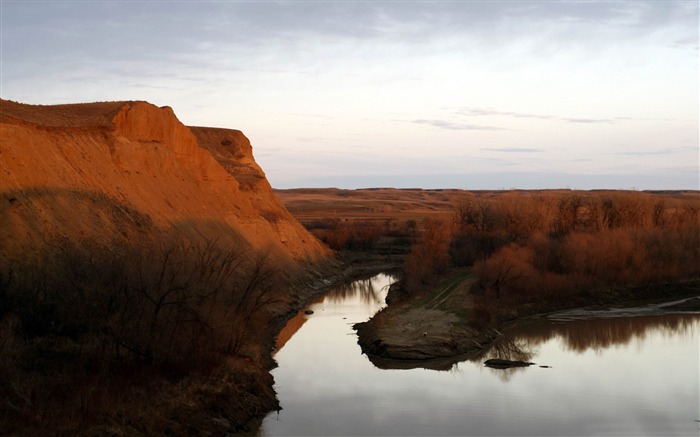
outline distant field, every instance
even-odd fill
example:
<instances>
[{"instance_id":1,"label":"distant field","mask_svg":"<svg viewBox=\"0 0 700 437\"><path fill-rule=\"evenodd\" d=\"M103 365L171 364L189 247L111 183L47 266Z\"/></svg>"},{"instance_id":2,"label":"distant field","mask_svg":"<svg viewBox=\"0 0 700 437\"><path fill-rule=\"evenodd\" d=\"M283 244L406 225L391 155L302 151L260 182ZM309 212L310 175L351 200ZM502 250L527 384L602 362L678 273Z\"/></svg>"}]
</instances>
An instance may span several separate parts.
<instances>
[{"instance_id":1,"label":"distant field","mask_svg":"<svg viewBox=\"0 0 700 437\"><path fill-rule=\"evenodd\" d=\"M443 216L450 213L453 207L461 201L474 194L465 191L449 190L396 189L386 188L351 190L331 189L305 189L275 190L275 192L290 212L301 222L305 222L327 218L336 218L349 220L366 219L384 220L389 219L418 220L428 217Z\"/></svg>"},{"instance_id":2,"label":"distant field","mask_svg":"<svg viewBox=\"0 0 700 437\"><path fill-rule=\"evenodd\" d=\"M489 190L471 191L455 189L406 189L384 188L358 189L354 190L331 188L303 188L301 189L275 189L274 191L287 208L300 222L305 223L326 218L337 218L343 220L384 220L393 219L401 221L412 220L420 221L425 218L449 217L460 203L474 198L493 198L503 196L546 196L573 193L594 193L608 190L578 191L565 189L551 190ZM650 194L675 197L700 196L700 191L646 191Z\"/></svg>"}]
</instances>

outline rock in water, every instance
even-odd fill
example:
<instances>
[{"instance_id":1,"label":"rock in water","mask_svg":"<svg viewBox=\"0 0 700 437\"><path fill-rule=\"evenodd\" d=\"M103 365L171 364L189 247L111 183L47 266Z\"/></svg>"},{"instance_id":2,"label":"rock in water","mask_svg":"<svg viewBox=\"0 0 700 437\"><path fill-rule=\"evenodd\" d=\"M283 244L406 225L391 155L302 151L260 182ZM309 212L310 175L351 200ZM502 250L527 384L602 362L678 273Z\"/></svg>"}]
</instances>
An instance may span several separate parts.
<instances>
[{"instance_id":1,"label":"rock in water","mask_svg":"<svg viewBox=\"0 0 700 437\"><path fill-rule=\"evenodd\" d=\"M504 369L514 367L527 367L535 364L535 363L523 361L516 361L504 359L489 359L484 362L484 365L488 367L495 368Z\"/></svg>"}]
</instances>

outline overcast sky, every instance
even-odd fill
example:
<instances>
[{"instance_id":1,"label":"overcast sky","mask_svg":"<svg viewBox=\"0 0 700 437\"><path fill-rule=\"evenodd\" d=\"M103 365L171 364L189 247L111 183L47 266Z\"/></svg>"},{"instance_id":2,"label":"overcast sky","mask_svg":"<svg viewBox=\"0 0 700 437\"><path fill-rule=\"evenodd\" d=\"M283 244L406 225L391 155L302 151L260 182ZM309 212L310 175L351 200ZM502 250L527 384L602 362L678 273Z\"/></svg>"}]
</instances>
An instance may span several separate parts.
<instances>
[{"instance_id":1,"label":"overcast sky","mask_svg":"<svg viewBox=\"0 0 700 437\"><path fill-rule=\"evenodd\" d=\"M173 108L183 124L238 128L250 138L256 158L274 187L361 187L384 186L438 188L574 188L699 189L698 1L532 2L528 1L374 2L342 1L217 2L121 1L2 1L1 97L35 105L113 100L143 100Z\"/></svg>"}]
</instances>

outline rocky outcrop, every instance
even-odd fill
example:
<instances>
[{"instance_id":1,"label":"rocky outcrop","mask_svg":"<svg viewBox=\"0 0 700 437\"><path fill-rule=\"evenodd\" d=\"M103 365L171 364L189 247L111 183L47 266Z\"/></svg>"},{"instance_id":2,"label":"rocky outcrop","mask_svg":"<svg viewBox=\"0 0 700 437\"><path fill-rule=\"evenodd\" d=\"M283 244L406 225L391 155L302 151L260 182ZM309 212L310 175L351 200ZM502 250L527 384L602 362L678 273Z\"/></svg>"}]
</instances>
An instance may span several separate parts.
<instances>
[{"instance_id":1,"label":"rocky outcrop","mask_svg":"<svg viewBox=\"0 0 700 437\"><path fill-rule=\"evenodd\" d=\"M52 106L28 105L2 100L0 104L0 247L5 257L27 256L47 242L58 238L98 240L105 243L114 240L138 241L153 238L158 233L173 233L191 240L216 240L222 243L234 243L270 252L281 261L323 258L330 253L294 219L275 196L261 169L255 162L249 140L239 131L213 128L190 128L181 124L170 107L160 107L144 102L111 102Z\"/></svg>"}]
</instances>

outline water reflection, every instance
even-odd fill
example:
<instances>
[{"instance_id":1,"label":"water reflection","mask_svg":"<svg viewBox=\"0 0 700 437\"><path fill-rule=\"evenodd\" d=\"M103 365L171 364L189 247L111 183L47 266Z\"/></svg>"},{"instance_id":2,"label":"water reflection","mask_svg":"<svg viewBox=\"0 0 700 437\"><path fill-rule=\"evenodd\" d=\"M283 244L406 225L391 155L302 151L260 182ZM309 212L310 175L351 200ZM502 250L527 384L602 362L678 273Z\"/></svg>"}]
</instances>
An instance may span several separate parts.
<instances>
[{"instance_id":1,"label":"water reflection","mask_svg":"<svg viewBox=\"0 0 700 437\"><path fill-rule=\"evenodd\" d=\"M393 360L374 357L368 358L377 368L391 370L420 368L432 370L447 371L465 361L481 363L489 359L504 359L514 361L531 361L539 355L538 345L555 340L560 341L563 350L581 354L589 350L599 353L608 348L626 345L633 341L641 343L650 335L686 339L696 334L692 331L700 318L700 313L676 313L650 316L598 317L591 319L557 318L535 318L520 322L504 332L503 336L498 338L484 349L468 354L423 361L413 361ZM515 367L504 369L493 369L502 379L508 380L510 375L528 369ZM550 366L546 363L536 363L542 366Z\"/></svg>"},{"instance_id":2,"label":"water reflection","mask_svg":"<svg viewBox=\"0 0 700 437\"><path fill-rule=\"evenodd\" d=\"M309 319L303 312L299 312L293 317L292 317L280 331L276 339L275 350L273 356L284 346L305 323Z\"/></svg>"},{"instance_id":3,"label":"water reflection","mask_svg":"<svg viewBox=\"0 0 700 437\"><path fill-rule=\"evenodd\" d=\"M337 303L349 299L354 299L361 303L368 304L375 303L383 303L388 285L383 284L381 289L377 289L376 280L369 278L356 280L352 282L339 285L334 288L324 296L325 300L332 303ZM388 274L393 283L394 277Z\"/></svg>"},{"instance_id":4,"label":"water reflection","mask_svg":"<svg viewBox=\"0 0 700 437\"><path fill-rule=\"evenodd\" d=\"M354 290L346 286L311 304L312 315L299 314L288 330L296 332L276 355L279 367L273 371L275 385L283 410L266 417L259 432L260 436L309 435L617 435L697 435L700 398L698 369L700 332L700 314L678 314L586 320L533 319L509 329L490 347L474 355L434 361L424 367L450 371L436 372L425 368L394 371L380 369L401 367L401 362L369 361L361 352L351 325L368 318L383 306L384 288L392 280L386 276L365 282ZM538 366L502 370L483 367L483 360L494 358L537 362Z\"/></svg>"},{"instance_id":5,"label":"water reflection","mask_svg":"<svg viewBox=\"0 0 700 437\"><path fill-rule=\"evenodd\" d=\"M325 306L358 306L371 309L362 314L368 314L367 318L359 321L366 320L385 305L385 299L389 285L396 280L395 276L388 273L367 278L359 279L351 282L338 285L327 292L314 298L308 305L289 320L279 333L276 340L275 353L282 349L287 342L292 338L313 315L305 314L305 310L318 310L325 311Z\"/></svg>"},{"instance_id":6,"label":"water reflection","mask_svg":"<svg viewBox=\"0 0 700 437\"><path fill-rule=\"evenodd\" d=\"M642 342L649 335L653 334L668 337L679 337L684 338L692 335L693 327L700 318L700 314L663 314L665 315L649 316L601 318L585 320L573 320L562 322L553 322L543 319L535 320L530 323L523 323L507 335L527 342L532 347L555 338L560 338L566 350L580 354L590 350L598 352L611 347L625 345L633 341Z\"/></svg>"},{"instance_id":7,"label":"water reflection","mask_svg":"<svg viewBox=\"0 0 700 437\"><path fill-rule=\"evenodd\" d=\"M481 363L491 358L504 359L514 361L530 361L537 352L533 345L523 339L506 336L497 339L486 348L472 353L419 361L403 360L395 360L372 356L367 357L376 368L384 370L402 370L421 369L448 372L459 371L459 365L464 362ZM525 369L516 367L505 369L493 369L502 379L507 380L512 373Z\"/></svg>"},{"instance_id":8,"label":"water reflection","mask_svg":"<svg viewBox=\"0 0 700 437\"><path fill-rule=\"evenodd\" d=\"M538 347L545 343L556 340L561 346L562 350L579 355L589 351L600 353L609 348L625 346L634 341L641 347L648 336L681 339L687 340L698 333L694 332L700 318L700 314L685 313L687 314L666 314L653 316L619 317L602 317L581 320L571 319L564 321L559 319L539 318L523 321L507 331L487 348L465 359L479 363L491 358L518 361L531 361L540 354ZM502 380L507 381L516 373L526 371L528 367L514 367L505 369L492 369ZM541 357L546 362L537 362L541 366L552 367L546 361L546 357Z\"/></svg>"}]
</instances>

